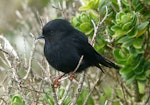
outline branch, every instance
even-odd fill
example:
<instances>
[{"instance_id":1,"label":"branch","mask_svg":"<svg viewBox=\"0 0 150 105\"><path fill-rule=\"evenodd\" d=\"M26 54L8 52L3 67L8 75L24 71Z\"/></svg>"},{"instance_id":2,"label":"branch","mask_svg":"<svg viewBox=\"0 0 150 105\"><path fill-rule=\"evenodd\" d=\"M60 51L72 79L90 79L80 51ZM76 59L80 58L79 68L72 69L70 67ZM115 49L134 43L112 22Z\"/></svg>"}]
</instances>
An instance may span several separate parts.
<instances>
[{"instance_id":1,"label":"branch","mask_svg":"<svg viewBox=\"0 0 150 105\"><path fill-rule=\"evenodd\" d=\"M75 105L79 96L80 95L83 84L85 76L85 70L84 72L83 70L82 75L79 81L79 85L78 86L74 97L72 101L71 105Z\"/></svg>"},{"instance_id":2,"label":"branch","mask_svg":"<svg viewBox=\"0 0 150 105\"><path fill-rule=\"evenodd\" d=\"M55 105L59 105L58 102L58 101L56 93L54 84L51 84L52 90L52 97L53 95Z\"/></svg>"},{"instance_id":3,"label":"branch","mask_svg":"<svg viewBox=\"0 0 150 105\"><path fill-rule=\"evenodd\" d=\"M77 71L82 62L84 56L82 55L80 58L80 59L78 63L78 64L73 72L74 73Z\"/></svg>"},{"instance_id":4,"label":"branch","mask_svg":"<svg viewBox=\"0 0 150 105\"><path fill-rule=\"evenodd\" d=\"M0 45L0 47L1 51L2 51L6 54L12 55L12 56L16 58L14 59L18 59L19 57L17 53L13 47L7 39L2 35L0 35L0 39L3 40L4 44L3 42L4 49L2 49L2 45Z\"/></svg>"},{"instance_id":5,"label":"branch","mask_svg":"<svg viewBox=\"0 0 150 105\"><path fill-rule=\"evenodd\" d=\"M98 29L103 23L106 19L108 15L108 9L106 5L106 13L103 19L102 18L102 22L101 20L97 25L97 27L93 20L91 20L93 24L94 28L94 33L92 38L91 45L94 46L96 35L97 35Z\"/></svg>"},{"instance_id":6,"label":"branch","mask_svg":"<svg viewBox=\"0 0 150 105\"><path fill-rule=\"evenodd\" d=\"M27 72L23 79L26 80L28 77L31 70L33 57L34 54L37 41L35 39L33 42L32 49L31 49L29 61L28 68Z\"/></svg>"},{"instance_id":7,"label":"branch","mask_svg":"<svg viewBox=\"0 0 150 105\"><path fill-rule=\"evenodd\" d=\"M90 92L86 98L83 104L83 105L87 105L87 102L91 94L95 88L96 86L99 82L101 78L98 78L93 87L90 91Z\"/></svg>"}]
</instances>

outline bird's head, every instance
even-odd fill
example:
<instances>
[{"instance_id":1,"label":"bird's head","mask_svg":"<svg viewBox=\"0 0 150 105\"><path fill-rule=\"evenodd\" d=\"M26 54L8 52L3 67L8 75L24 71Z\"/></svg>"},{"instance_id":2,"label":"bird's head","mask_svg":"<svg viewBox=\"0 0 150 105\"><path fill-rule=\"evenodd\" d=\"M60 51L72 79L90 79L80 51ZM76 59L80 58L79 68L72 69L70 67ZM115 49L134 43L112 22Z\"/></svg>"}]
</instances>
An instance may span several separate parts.
<instances>
[{"instance_id":1,"label":"bird's head","mask_svg":"<svg viewBox=\"0 0 150 105\"><path fill-rule=\"evenodd\" d=\"M45 25L44 26L42 30L42 35L37 38L37 39L46 38L50 38L58 36L61 37L61 35L74 29L68 21L64 19L57 19L50 21Z\"/></svg>"}]
</instances>

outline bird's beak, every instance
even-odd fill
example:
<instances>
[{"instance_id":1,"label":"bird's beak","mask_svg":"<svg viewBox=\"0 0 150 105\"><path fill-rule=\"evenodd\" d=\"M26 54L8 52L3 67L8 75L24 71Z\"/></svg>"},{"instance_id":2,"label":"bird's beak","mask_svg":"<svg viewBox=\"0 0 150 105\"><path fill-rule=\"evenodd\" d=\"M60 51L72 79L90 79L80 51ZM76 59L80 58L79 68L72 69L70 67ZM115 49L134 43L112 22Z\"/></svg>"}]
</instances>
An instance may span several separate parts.
<instances>
[{"instance_id":1,"label":"bird's beak","mask_svg":"<svg viewBox=\"0 0 150 105\"><path fill-rule=\"evenodd\" d=\"M45 37L44 36L44 35L40 35L40 36L35 39L37 40Z\"/></svg>"}]
</instances>

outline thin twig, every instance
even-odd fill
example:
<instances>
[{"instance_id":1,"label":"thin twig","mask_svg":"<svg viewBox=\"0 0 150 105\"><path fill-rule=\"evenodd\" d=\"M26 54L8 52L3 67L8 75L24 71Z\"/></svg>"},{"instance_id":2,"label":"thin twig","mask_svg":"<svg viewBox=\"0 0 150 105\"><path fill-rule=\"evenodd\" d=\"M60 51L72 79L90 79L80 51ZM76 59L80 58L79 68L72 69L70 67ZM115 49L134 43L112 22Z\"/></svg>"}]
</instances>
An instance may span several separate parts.
<instances>
[{"instance_id":1,"label":"thin twig","mask_svg":"<svg viewBox=\"0 0 150 105\"><path fill-rule=\"evenodd\" d=\"M94 28L94 33L92 38L91 45L94 46L96 36L97 36L98 29L103 23L106 19L108 15L108 9L106 5L106 12L104 18L103 17L102 21L100 21L97 25L97 27L93 20L91 20L93 24Z\"/></svg>"},{"instance_id":2,"label":"thin twig","mask_svg":"<svg viewBox=\"0 0 150 105\"><path fill-rule=\"evenodd\" d=\"M55 105L59 105L58 102L58 101L55 88L54 84L51 84L52 90L52 94L54 101Z\"/></svg>"},{"instance_id":3,"label":"thin twig","mask_svg":"<svg viewBox=\"0 0 150 105\"><path fill-rule=\"evenodd\" d=\"M27 72L23 79L26 80L28 77L31 70L33 57L34 54L37 41L35 39L33 42L32 49L31 49L29 61L28 68Z\"/></svg>"},{"instance_id":4,"label":"thin twig","mask_svg":"<svg viewBox=\"0 0 150 105\"><path fill-rule=\"evenodd\" d=\"M82 62L84 56L82 55L80 58L80 59L78 63L78 64L73 72L74 73L77 71Z\"/></svg>"},{"instance_id":5,"label":"thin twig","mask_svg":"<svg viewBox=\"0 0 150 105\"><path fill-rule=\"evenodd\" d=\"M79 85L78 86L74 97L72 101L71 105L75 105L79 96L80 95L83 84L85 76L85 70L84 72L83 70L82 75L79 81Z\"/></svg>"},{"instance_id":6,"label":"thin twig","mask_svg":"<svg viewBox=\"0 0 150 105\"><path fill-rule=\"evenodd\" d=\"M0 52L1 51L6 54L9 55L9 53L3 49L0 48Z\"/></svg>"},{"instance_id":7,"label":"thin twig","mask_svg":"<svg viewBox=\"0 0 150 105\"><path fill-rule=\"evenodd\" d=\"M91 94L100 80L100 78L98 78L93 87L90 91L83 104L83 105L87 105L87 102Z\"/></svg>"}]
</instances>

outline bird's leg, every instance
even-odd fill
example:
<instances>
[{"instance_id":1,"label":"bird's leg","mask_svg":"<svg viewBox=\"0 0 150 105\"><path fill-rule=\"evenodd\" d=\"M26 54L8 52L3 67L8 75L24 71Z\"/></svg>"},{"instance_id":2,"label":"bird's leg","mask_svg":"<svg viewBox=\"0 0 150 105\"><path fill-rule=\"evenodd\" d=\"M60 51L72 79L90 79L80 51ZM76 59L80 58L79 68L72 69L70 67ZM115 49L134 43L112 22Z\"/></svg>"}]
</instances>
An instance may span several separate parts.
<instances>
[{"instance_id":1,"label":"bird's leg","mask_svg":"<svg viewBox=\"0 0 150 105\"><path fill-rule=\"evenodd\" d=\"M74 80L75 74L74 72L70 72L70 77L69 78L72 82L73 78Z\"/></svg>"},{"instance_id":2,"label":"bird's leg","mask_svg":"<svg viewBox=\"0 0 150 105\"><path fill-rule=\"evenodd\" d=\"M55 79L54 78L53 83L56 88L60 87L60 83L59 80L66 74L62 74L64 75L61 75Z\"/></svg>"}]
</instances>

